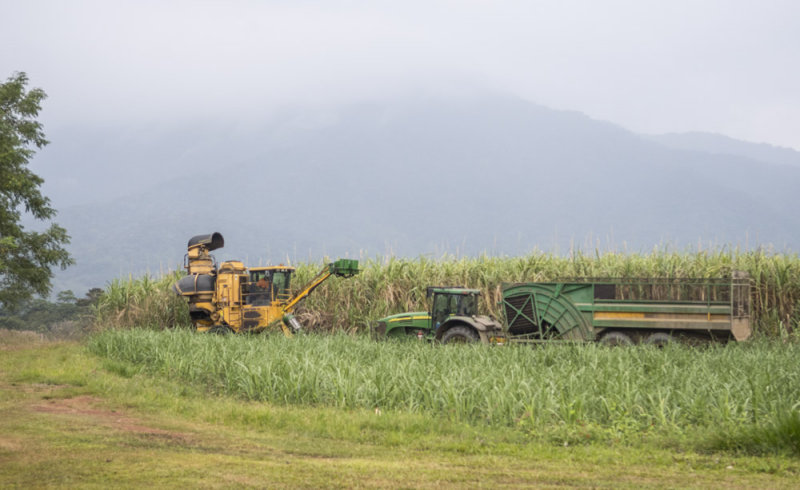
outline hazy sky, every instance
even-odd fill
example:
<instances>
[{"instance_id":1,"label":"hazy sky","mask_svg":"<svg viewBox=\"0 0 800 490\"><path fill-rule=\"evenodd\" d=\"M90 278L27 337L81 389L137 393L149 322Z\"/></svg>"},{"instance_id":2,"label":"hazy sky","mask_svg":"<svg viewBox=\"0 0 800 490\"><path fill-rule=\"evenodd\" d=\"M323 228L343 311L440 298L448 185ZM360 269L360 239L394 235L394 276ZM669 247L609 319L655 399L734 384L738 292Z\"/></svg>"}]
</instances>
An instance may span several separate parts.
<instances>
[{"instance_id":1,"label":"hazy sky","mask_svg":"<svg viewBox=\"0 0 800 490\"><path fill-rule=\"evenodd\" d=\"M49 125L156 121L179 122L200 119L255 120L284 104L328 104L414 91L447 94L484 90L509 92L552 108L576 110L644 133L710 131L742 139L800 148L800 3L794 0L538 1L279 1L0 1L0 77L5 79L14 71L27 71L33 86L42 87L49 95L42 118Z\"/></svg>"}]
</instances>

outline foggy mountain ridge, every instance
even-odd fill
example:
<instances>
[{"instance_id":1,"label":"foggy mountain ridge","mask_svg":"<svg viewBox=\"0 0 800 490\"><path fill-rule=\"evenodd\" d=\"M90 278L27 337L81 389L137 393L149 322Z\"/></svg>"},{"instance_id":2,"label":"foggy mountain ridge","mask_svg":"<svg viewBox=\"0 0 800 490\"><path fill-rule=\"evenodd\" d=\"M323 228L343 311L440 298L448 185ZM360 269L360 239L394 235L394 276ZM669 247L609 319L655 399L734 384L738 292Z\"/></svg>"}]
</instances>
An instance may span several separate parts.
<instances>
[{"instance_id":1,"label":"foggy mountain ridge","mask_svg":"<svg viewBox=\"0 0 800 490\"><path fill-rule=\"evenodd\" d=\"M659 135L642 135L647 139L660 143L671 148L717 154L745 157L757 161L779 165L800 166L800 151L790 148L776 146L765 143L758 143L746 142L718 134L701 132L688 132L684 133L671 133Z\"/></svg>"},{"instance_id":2,"label":"foggy mountain ridge","mask_svg":"<svg viewBox=\"0 0 800 490\"><path fill-rule=\"evenodd\" d=\"M523 254L535 249L565 252L572 246L648 251L654 246L693 247L699 242L742 247L771 244L780 249L800 246L800 220L795 215L800 167L753 159L752 151L735 154L701 151L670 144L576 112L558 111L510 97L487 96L468 99L402 99L347 106L338 110L278 115L265 122L244 126L196 122L184 132L175 129L167 135L130 128L104 135L107 143L93 152L93 136L74 127L69 131L70 151L55 150L66 133L56 133L46 155L68 169L81 154L83 170L102 179L104 188L92 196L94 186L84 183L83 203L58 207L65 176L49 175L44 190L60 211L56 221L72 235L71 250L78 264L57 275L53 290L71 289L77 293L108 283L112 278L180 267L189 237L218 230L226 237L226 247L214 253L219 260L240 259L251 265L292 261L321 261L323 257L395 255L413 257L426 254ZM119 178L112 175L117 159L125 164ZM110 143L127 139L120 155Z\"/></svg>"}]
</instances>

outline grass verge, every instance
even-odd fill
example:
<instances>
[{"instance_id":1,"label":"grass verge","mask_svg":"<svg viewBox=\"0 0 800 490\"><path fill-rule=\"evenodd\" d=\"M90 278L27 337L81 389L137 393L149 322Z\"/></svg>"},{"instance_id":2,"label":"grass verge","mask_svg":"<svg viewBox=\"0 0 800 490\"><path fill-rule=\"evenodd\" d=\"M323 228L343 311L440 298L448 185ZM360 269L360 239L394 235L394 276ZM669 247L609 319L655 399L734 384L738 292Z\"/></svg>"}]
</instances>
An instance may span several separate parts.
<instances>
[{"instance_id":1,"label":"grass verge","mask_svg":"<svg viewBox=\"0 0 800 490\"><path fill-rule=\"evenodd\" d=\"M529 487L582 486L605 487L794 487L800 468L798 459L783 455L749 456L728 452L712 454L659 447L648 443L622 445L609 442L576 446L553 445L512 429L475 426L421 414L324 407L291 407L210 394L204 387L173 378L149 375L122 361L110 362L87 353L83 346L75 343L17 342L0 333L0 487L80 486L92 487L157 485L161 487L359 487Z\"/></svg>"}]
</instances>

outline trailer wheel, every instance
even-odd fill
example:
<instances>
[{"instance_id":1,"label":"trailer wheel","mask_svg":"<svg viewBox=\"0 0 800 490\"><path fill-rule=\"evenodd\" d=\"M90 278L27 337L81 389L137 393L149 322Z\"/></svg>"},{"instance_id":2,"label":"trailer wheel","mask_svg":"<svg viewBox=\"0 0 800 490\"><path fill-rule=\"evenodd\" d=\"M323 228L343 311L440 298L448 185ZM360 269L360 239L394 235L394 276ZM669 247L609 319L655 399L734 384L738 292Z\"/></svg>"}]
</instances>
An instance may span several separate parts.
<instances>
[{"instance_id":1,"label":"trailer wheel","mask_svg":"<svg viewBox=\"0 0 800 490\"><path fill-rule=\"evenodd\" d=\"M633 345L633 341L629 335L620 331L610 331L601 338L600 341L603 344L609 346L626 346Z\"/></svg>"},{"instance_id":2,"label":"trailer wheel","mask_svg":"<svg viewBox=\"0 0 800 490\"><path fill-rule=\"evenodd\" d=\"M667 345L675 342L674 337L668 333L662 332L656 332L649 335L646 339L645 344L654 346L660 348L662 348Z\"/></svg>"},{"instance_id":3,"label":"trailer wheel","mask_svg":"<svg viewBox=\"0 0 800 490\"><path fill-rule=\"evenodd\" d=\"M479 341L479 336L475 330L466 326L455 326L445 332L441 340L442 344L455 343L474 343Z\"/></svg>"}]
</instances>

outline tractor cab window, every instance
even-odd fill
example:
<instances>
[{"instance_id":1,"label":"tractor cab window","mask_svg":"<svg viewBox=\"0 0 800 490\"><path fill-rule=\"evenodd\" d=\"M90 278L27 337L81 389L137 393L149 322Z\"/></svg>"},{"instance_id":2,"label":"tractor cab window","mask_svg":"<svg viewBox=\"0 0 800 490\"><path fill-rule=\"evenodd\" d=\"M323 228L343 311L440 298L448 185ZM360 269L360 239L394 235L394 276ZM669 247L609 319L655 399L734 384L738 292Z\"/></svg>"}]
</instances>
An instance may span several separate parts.
<instances>
[{"instance_id":1,"label":"tractor cab window","mask_svg":"<svg viewBox=\"0 0 800 490\"><path fill-rule=\"evenodd\" d=\"M436 329L441 325L451 313L451 300L452 296L447 294L435 294L431 316L432 328Z\"/></svg>"},{"instance_id":2,"label":"tractor cab window","mask_svg":"<svg viewBox=\"0 0 800 490\"><path fill-rule=\"evenodd\" d=\"M435 295L432 313L432 327L435 329L449 317L453 315L462 316L472 316L477 314L477 295L471 294L451 294L439 293Z\"/></svg>"},{"instance_id":3,"label":"tractor cab window","mask_svg":"<svg viewBox=\"0 0 800 490\"><path fill-rule=\"evenodd\" d=\"M472 316L477 314L477 295L470 294L468 295L464 295L459 297L458 305L456 314L460 316Z\"/></svg>"}]
</instances>

